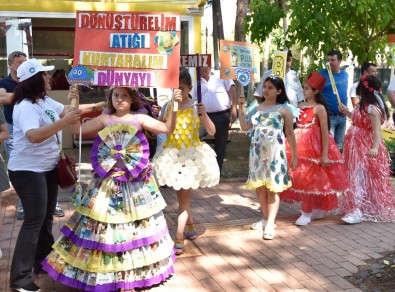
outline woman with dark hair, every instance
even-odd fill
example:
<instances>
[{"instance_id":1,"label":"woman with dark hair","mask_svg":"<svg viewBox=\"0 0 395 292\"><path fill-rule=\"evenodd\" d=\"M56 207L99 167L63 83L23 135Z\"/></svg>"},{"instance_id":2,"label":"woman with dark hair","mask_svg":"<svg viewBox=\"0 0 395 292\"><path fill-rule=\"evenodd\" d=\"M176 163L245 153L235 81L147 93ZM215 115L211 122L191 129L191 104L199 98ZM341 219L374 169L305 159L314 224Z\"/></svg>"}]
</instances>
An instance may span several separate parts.
<instances>
[{"instance_id":1,"label":"woman with dark hair","mask_svg":"<svg viewBox=\"0 0 395 292\"><path fill-rule=\"evenodd\" d=\"M42 271L41 262L50 253L54 238L52 234L53 216L56 205L58 193L58 185L55 170L59 157L61 134L62 129L69 125L79 121L81 112L64 105L47 96L47 90L50 90L50 75L45 71L53 70L55 66L43 66L37 59L31 59L21 64L17 70L17 75L20 81L15 90L13 98L14 109L13 114L13 125L14 133L13 148L8 165L9 176L13 186L21 200L25 211L24 221L19 233L15 247L10 274L10 287L18 291L41 291L33 281L32 269L37 274ZM94 109L96 105L82 105L82 112L88 112Z\"/></svg>"},{"instance_id":2,"label":"woman with dark hair","mask_svg":"<svg viewBox=\"0 0 395 292\"><path fill-rule=\"evenodd\" d=\"M276 225L275 220L280 204L279 193L287 189L292 185L289 177L284 130L289 143L292 155L289 165L293 170L298 166L298 159L294 132L293 129L293 112L290 110L283 80L278 76L272 75L267 78L263 85L263 92L264 100L246 117L244 111L244 97L239 97L240 121L241 129L244 131L252 128L249 164L249 174L247 182L247 187L256 190L257 195L263 214L265 221L264 223L263 238L269 240L274 238Z\"/></svg>"},{"instance_id":3,"label":"woman with dark hair","mask_svg":"<svg viewBox=\"0 0 395 292\"><path fill-rule=\"evenodd\" d=\"M384 222L395 221L395 202L392 196L390 179L389 154L387 149L381 136L381 124L388 119L388 110L380 92L381 84L380 80L374 76L362 76L359 84L357 88L357 93L360 97L360 103L350 112L343 104L341 107L342 112L351 118L352 124L345 136L344 151L344 157L346 165L346 171L350 184L350 188L351 192L341 200L341 209L345 214L341 219L348 224L355 224L363 221Z\"/></svg>"}]
</instances>

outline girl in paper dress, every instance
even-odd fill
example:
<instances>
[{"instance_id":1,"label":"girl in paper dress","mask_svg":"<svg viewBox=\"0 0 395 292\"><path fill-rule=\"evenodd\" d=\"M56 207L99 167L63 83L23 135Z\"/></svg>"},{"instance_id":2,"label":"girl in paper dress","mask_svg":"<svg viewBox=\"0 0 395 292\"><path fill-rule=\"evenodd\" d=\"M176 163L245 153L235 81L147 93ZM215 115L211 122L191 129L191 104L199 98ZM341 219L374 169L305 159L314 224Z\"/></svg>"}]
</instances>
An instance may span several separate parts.
<instances>
[{"instance_id":1,"label":"girl in paper dress","mask_svg":"<svg viewBox=\"0 0 395 292\"><path fill-rule=\"evenodd\" d=\"M301 111L297 123L297 128L295 132L299 165L296 170L290 170L290 174L292 183L292 187L284 191L280 195L282 201L291 203L296 202L301 202L302 215L295 222L296 225L306 225L310 223L312 219L322 218L326 212L331 211L338 208L338 203L337 194L341 195L348 190L349 186L347 178L345 174L345 169L343 157L339 151L333 138L329 133L329 121L326 103L321 91L327 79L317 72L312 72L307 79L304 85L304 95L306 102L301 103L299 107ZM287 156L290 157L291 153L287 144Z\"/></svg>"},{"instance_id":2,"label":"girl in paper dress","mask_svg":"<svg viewBox=\"0 0 395 292\"><path fill-rule=\"evenodd\" d=\"M244 113L244 97L239 97L240 121L241 130L245 131L251 129L251 143L249 155L249 173L247 183L247 187L256 190L257 195L265 220L265 227L263 233L263 238L269 240L274 238L276 225L275 220L280 204L279 193L290 187L291 183L289 175L286 153L284 130L291 147L292 156L290 162L291 169L297 168L298 161L295 138L293 128L293 113L286 94L283 80L279 76L272 75L267 78L263 85L263 89L264 101L260 103L253 110L249 111L247 118Z\"/></svg>"},{"instance_id":3,"label":"girl in paper dress","mask_svg":"<svg viewBox=\"0 0 395 292\"><path fill-rule=\"evenodd\" d=\"M341 110L352 119L352 124L345 136L344 151L344 156L346 164L346 171L350 184L351 192L341 200L341 209L346 214L342 218L343 221L350 224L360 223L362 221L372 221L376 222L395 221L395 203L392 195L391 186L389 178L390 171L389 162L389 154L381 136L381 124L388 118L388 109L379 92L381 87L381 82L376 76L363 76L357 88L357 93L360 97L360 102L350 113L344 105Z\"/></svg>"},{"instance_id":4,"label":"girl in paper dress","mask_svg":"<svg viewBox=\"0 0 395 292\"><path fill-rule=\"evenodd\" d=\"M184 253L184 238L192 240L196 239L197 235L194 224L190 202L192 189L196 189L199 187L210 187L218 184L220 175L215 152L208 144L200 141L198 132L200 123L202 123L209 135L215 135L215 126L206 113L203 103L196 105L194 101L189 97L189 93L192 89L192 80L187 70L181 70L179 80L179 88L182 93L182 100L180 104L180 109L177 113L177 123L174 132L170 134L158 150L153 160L155 175L160 185L166 185L175 189L177 193L178 204L179 202L177 232L175 238L175 247L177 256ZM185 226L188 230L184 233ZM169 113L170 108L166 109Z\"/></svg>"},{"instance_id":5,"label":"girl in paper dress","mask_svg":"<svg viewBox=\"0 0 395 292\"><path fill-rule=\"evenodd\" d=\"M174 129L176 116L174 111L169 113L169 118L165 124L145 114L136 113L140 108L137 91L122 87L116 87L110 90L109 112L82 124L82 134L99 132L92 148L91 159L93 170L93 179L81 198L76 197L77 209L61 230L62 234L53 246L53 250L43 262L43 267L52 278L66 285L86 291L105 291L132 290L136 288L148 287L162 282L174 273L173 263L174 259L173 242L169 235L167 225L162 211L166 205L152 175L149 159L149 146L143 130L168 133ZM181 100L181 94L177 89L173 96L173 100ZM79 132L79 124L71 128L75 134ZM75 93L73 97L79 98Z\"/></svg>"}]
</instances>

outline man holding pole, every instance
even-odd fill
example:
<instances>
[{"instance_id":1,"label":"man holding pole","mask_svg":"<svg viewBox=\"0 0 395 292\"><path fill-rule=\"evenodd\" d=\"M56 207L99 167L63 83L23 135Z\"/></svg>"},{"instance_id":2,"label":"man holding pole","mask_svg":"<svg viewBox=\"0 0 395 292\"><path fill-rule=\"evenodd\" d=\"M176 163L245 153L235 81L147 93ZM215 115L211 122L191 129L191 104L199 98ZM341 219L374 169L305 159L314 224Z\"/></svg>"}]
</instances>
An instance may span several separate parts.
<instances>
[{"instance_id":1,"label":"man holding pole","mask_svg":"<svg viewBox=\"0 0 395 292\"><path fill-rule=\"evenodd\" d=\"M330 131L334 138L338 148L342 149L346 128L346 116L339 111L339 101L347 107L348 95L347 97L348 87L348 74L343 70L340 67L342 59L342 53L338 50L332 50L327 53L328 59L328 64L327 69L322 69L319 73L327 79L326 83L322 92L326 100L328 106L330 123Z\"/></svg>"}]
</instances>

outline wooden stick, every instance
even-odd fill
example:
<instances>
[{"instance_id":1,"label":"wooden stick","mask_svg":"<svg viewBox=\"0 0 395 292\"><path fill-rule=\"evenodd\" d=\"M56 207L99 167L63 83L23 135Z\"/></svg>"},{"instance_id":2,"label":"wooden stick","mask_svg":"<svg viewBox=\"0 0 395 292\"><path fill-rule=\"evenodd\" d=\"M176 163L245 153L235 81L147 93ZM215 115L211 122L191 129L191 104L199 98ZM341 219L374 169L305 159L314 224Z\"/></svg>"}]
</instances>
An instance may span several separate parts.
<instances>
[{"instance_id":1,"label":"wooden stick","mask_svg":"<svg viewBox=\"0 0 395 292\"><path fill-rule=\"evenodd\" d=\"M326 65L328 72L328 73L332 87L334 93L337 99L339 107L340 105L341 107L342 102L341 104L340 96L339 96L335 81L333 75L331 68L329 63L326 64Z\"/></svg>"}]
</instances>

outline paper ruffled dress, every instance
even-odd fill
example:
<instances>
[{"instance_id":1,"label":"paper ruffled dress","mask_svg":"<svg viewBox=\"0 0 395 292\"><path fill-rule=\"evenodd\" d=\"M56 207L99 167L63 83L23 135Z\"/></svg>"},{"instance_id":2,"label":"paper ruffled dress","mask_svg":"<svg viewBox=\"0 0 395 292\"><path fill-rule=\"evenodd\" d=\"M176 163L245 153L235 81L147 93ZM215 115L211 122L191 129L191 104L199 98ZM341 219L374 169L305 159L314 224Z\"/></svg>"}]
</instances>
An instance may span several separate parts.
<instances>
[{"instance_id":1,"label":"paper ruffled dress","mask_svg":"<svg viewBox=\"0 0 395 292\"><path fill-rule=\"evenodd\" d=\"M93 178L74 213L61 229L62 234L53 246L53 250L43 262L43 268L53 279L71 287L88 291L116 291L122 289L128 290L146 287L161 283L174 273L173 262L175 258L173 249L174 243L169 235L167 225L162 211L166 205L151 173L151 165L149 161L149 146L135 115L131 124L112 124L110 115L110 124L98 133L91 152L91 160L93 168Z\"/></svg>"},{"instance_id":2,"label":"paper ruffled dress","mask_svg":"<svg viewBox=\"0 0 395 292\"><path fill-rule=\"evenodd\" d=\"M292 183L292 187L286 190L280 194L281 200L288 203L301 202L301 208L303 212L310 213L314 210L318 210L327 212L338 208L338 201L337 194L342 195L349 190L349 185L345 170L344 160L332 136L329 132L328 143L328 154L329 164L324 168L321 163L322 153L322 135L319 121L314 114L314 106L303 106L301 110L297 123L297 128L294 130L297 147L299 166L294 170L290 169L290 174ZM289 144L287 142L287 156L290 160L291 154Z\"/></svg>"},{"instance_id":3,"label":"paper ruffled dress","mask_svg":"<svg viewBox=\"0 0 395 292\"><path fill-rule=\"evenodd\" d=\"M346 164L346 171L350 184L351 193L343 197L341 201L341 210L347 214L357 209L361 210L362 220L380 222L395 221L395 203L392 195L391 184L389 178L390 173L389 158L389 154L382 138L379 143L378 154L375 158L368 155L373 145L373 131L371 121L368 114L373 110L381 113L378 107L374 105L367 105L362 113L358 104L352 112L352 124L345 136L344 149L344 156ZM380 120L383 124L384 119Z\"/></svg>"},{"instance_id":4,"label":"paper ruffled dress","mask_svg":"<svg viewBox=\"0 0 395 292\"><path fill-rule=\"evenodd\" d=\"M246 183L247 188L254 189L263 186L273 192L278 193L283 191L291 186L291 181L289 176L286 153L284 129L284 120L282 114L279 112L283 106L291 106L287 104L280 104L264 111L258 111L258 103L252 103L246 111L246 122L252 121L252 127L247 134L251 137L251 143L249 151L249 170L248 179Z\"/></svg>"},{"instance_id":5,"label":"paper ruffled dress","mask_svg":"<svg viewBox=\"0 0 395 292\"><path fill-rule=\"evenodd\" d=\"M206 143L199 140L199 130L200 120L197 113L197 108L194 103L190 108L178 111L175 129L167 138L157 151L153 159L154 173L157 179L159 185L165 185L172 187L176 190L183 189L196 189L200 187L210 187L219 184L220 173L214 150Z\"/></svg>"}]
</instances>

